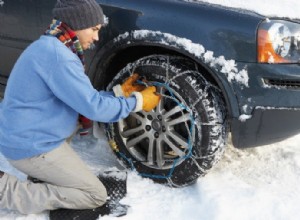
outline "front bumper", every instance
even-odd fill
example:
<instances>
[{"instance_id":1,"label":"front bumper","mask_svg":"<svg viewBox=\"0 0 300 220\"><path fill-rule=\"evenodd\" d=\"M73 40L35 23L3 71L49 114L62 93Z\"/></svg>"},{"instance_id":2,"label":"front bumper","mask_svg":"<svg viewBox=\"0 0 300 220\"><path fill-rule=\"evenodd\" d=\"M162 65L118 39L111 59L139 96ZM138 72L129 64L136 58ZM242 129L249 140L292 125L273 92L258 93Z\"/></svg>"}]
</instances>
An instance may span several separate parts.
<instances>
[{"instance_id":1,"label":"front bumper","mask_svg":"<svg viewBox=\"0 0 300 220\"><path fill-rule=\"evenodd\" d=\"M245 121L239 120L239 117L233 117L231 127L233 146L241 148L270 144L284 139L300 133L300 64L259 64L255 63L251 64L239 63L239 65L247 66L249 81L249 87L242 86L236 83L232 83L238 102L240 115L247 115L251 117Z\"/></svg>"},{"instance_id":2,"label":"front bumper","mask_svg":"<svg viewBox=\"0 0 300 220\"><path fill-rule=\"evenodd\" d=\"M251 118L243 122L237 119L233 119L231 127L233 145L236 147L241 148L251 147L269 144L280 141L297 134L300 133L300 109L255 109Z\"/></svg>"}]
</instances>

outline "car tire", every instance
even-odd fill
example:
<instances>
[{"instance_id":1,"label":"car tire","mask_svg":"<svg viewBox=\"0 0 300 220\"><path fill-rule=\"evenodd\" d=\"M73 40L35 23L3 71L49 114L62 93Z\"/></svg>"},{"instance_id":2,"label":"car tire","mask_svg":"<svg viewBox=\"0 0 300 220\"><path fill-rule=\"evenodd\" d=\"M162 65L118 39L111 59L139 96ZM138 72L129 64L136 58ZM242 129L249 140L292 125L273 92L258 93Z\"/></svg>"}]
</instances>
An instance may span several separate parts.
<instances>
[{"instance_id":1,"label":"car tire","mask_svg":"<svg viewBox=\"0 0 300 220\"><path fill-rule=\"evenodd\" d=\"M160 103L155 109L150 112L143 111L130 114L127 118L116 123L113 123L108 126L108 133L117 156L125 166L134 169L143 176L150 178L159 183L165 183L173 187L179 187L188 185L194 183L198 177L205 175L210 168L219 160L225 148L228 134L228 122L226 119L226 108L220 90L214 85L205 79L201 73L197 70L197 65L193 62L181 57L162 55L151 55L153 56L144 57L124 67L115 77L108 87L109 90L115 85L121 83L133 73L138 73L149 84L156 84L157 90L162 96Z\"/></svg>"}]
</instances>

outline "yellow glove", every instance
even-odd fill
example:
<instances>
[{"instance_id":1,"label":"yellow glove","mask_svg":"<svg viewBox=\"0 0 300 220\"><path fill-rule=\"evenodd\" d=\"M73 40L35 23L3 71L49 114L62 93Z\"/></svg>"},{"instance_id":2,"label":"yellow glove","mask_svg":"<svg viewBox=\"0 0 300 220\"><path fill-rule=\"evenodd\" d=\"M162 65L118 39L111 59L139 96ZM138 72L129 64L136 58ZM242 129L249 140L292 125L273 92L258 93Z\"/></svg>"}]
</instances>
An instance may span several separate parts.
<instances>
[{"instance_id":1,"label":"yellow glove","mask_svg":"<svg viewBox=\"0 0 300 220\"><path fill-rule=\"evenodd\" d=\"M156 95L155 93L156 91L156 87L154 86L150 86L140 92L142 94L143 98L143 102L142 109L147 112L151 111L153 109L158 105L161 98L160 95Z\"/></svg>"},{"instance_id":2,"label":"yellow glove","mask_svg":"<svg viewBox=\"0 0 300 220\"><path fill-rule=\"evenodd\" d=\"M139 92L146 88L145 87L144 85L137 84L136 81L138 80L139 76L137 73L134 73L133 75L126 79L124 83L121 85L117 85L113 87L113 90L116 96L123 96L128 97L130 96L132 92Z\"/></svg>"}]
</instances>

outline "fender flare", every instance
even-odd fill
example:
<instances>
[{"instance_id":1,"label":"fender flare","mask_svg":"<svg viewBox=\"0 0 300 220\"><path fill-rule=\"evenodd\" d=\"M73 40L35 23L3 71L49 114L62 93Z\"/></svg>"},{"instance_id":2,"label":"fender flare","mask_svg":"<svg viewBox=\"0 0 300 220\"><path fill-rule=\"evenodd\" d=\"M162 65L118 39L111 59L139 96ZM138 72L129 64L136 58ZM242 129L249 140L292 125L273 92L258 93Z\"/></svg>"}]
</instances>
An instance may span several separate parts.
<instances>
[{"instance_id":1,"label":"fender flare","mask_svg":"<svg viewBox=\"0 0 300 220\"><path fill-rule=\"evenodd\" d=\"M194 43L190 40L185 38L181 38L170 34L157 31L143 30L137 30L130 32L126 32L109 41L99 48L92 61L89 70L91 80L94 82L102 78L110 64L109 60L113 59L113 57L121 51L132 47L141 46L154 46L159 47L182 54L182 55L191 59L203 67L207 72L215 81L223 93L228 110L228 118L238 118L240 115L239 105L232 84L232 82L241 84L241 86L248 86L247 78L239 81L243 76L245 69L239 70L237 68L234 60L227 60L223 57L214 57L212 51L206 51L204 47L200 44ZM231 62L232 69L228 69L228 64L226 67L226 62ZM102 59L103 56L107 59ZM226 74L227 71L231 74Z\"/></svg>"}]
</instances>

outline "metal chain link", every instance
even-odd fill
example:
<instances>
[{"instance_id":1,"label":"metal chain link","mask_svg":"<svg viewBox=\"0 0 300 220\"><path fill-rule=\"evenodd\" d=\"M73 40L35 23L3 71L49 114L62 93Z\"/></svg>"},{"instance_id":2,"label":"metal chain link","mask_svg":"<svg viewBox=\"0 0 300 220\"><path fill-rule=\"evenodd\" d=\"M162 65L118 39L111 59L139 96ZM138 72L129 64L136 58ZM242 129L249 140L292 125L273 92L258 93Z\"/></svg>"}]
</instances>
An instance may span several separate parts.
<instances>
[{"instance_id":1,"label":"metal chain link","mask_svg":"<svg viewBox=\"0 0 300 220\"><path fill-rule=\"evenodd\" d=\"M190 115L191 119L190 120L191 125L190 128L186 120L184 123L186 129L188 132L188 144L187 153L185 149L185 153L187 154L174 160L173 161L173 165L170 170L169 175L166 176L149 174L143 173L139 173L141 176L153 178L162 178L167 179L168 183L174 186L176 186L171 178L176 165L179 161L183 159L191 158L201 172L206 172L200 166L197 160L199 157L196 158L192 153L193 146L194 142L194 134L193 136L194 128L194 118L192 110L187 106L182 103L173 95L172 90L169 86L170 83L174 82L175 79L182 76L190 74L192 72L189 70L181 73L171 78L169 74L170 64L169 55L167 58L166 75L166 79L164 83L158 82L143 82L145 81L139 82L147 86L154 85L163 87L170 92L171 95L165 95L162 90L159 94L165 99L169 99L177 103L181 108L181 114L184 115L186 110ZM115 135L112 122L107 129L108 131L107 133L108 137L118 154L127 161L130 165L132 170L136 170L133 162L130 158L126 157L123 153L119 152L118 146L114 140ZM127 70L131 76L135 71L135 69L140 65L137 62L136 65L130 65L132 66L127 65ZM203 98L201 95L192 106L193 109ZM209 126L214 125L218 124L206 123L202 123L201 125ZM205 91L211 86L215 86L207 82L207 88L206 86ZM206 158L212 156L202 156L199 158ZM148 162L146 161L136 161L139 162Z\"/></svg>"}]
</instances>

